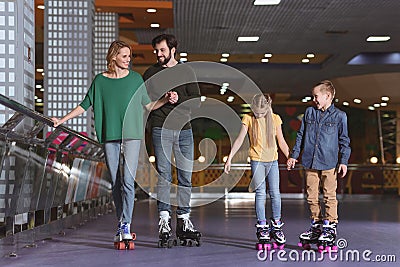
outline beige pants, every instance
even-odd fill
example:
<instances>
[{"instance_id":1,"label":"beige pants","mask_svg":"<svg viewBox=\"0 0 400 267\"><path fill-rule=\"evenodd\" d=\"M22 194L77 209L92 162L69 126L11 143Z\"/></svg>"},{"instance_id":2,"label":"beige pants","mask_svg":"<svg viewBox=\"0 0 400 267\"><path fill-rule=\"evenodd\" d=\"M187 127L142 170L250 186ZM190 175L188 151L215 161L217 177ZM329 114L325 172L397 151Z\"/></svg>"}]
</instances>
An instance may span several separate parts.
<instances>
[{"instance_id":1,"label":"beige pants","mask_svg":"<svg viewBox=\"0 0 400 267\"><path fill-rule=\"evenodd\" d=\"M306 172L306 180L307 200L311 214L311 219L318 221L319 220L328 220L337 223L338 221L337 207L338 203L336 196L337 182L337 176L336 169L333 169L321 171L309 169ZM322 215L321 211L321 207L319 201L320 185L323 191L323 196L325 208L325 216Z\"/></svg>"}]
</instances>

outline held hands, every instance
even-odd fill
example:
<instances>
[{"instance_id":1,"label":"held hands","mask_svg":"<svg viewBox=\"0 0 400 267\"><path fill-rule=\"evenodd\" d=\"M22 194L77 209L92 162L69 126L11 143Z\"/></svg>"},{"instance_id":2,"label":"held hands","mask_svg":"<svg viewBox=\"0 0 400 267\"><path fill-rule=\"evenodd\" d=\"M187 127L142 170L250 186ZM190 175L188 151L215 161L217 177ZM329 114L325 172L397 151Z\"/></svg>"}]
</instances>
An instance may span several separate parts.
<instances>
[{"instance_id":1,"label":"held hands","mask_svg":"<svg viewBox=\"0 0 400 267\"><path fill-rule=\"evenodd\" d=\"M179 97L178 96L177 92L174 91L170 91L166 93L166 97L168 98L168 102L171 104L176 104L178 100Z\"/></svg>"},{"instance_id":2,"label":"held hands","mask_svg":"<svg viewBox=\"0 0 400 267\"><path fill-rule=\"evenodd\" d=\"M296 163L298 162L298 160L293 158L289 158L287 161L287 170L290 170L294 168Z\"/></svg>"}]
</instances>

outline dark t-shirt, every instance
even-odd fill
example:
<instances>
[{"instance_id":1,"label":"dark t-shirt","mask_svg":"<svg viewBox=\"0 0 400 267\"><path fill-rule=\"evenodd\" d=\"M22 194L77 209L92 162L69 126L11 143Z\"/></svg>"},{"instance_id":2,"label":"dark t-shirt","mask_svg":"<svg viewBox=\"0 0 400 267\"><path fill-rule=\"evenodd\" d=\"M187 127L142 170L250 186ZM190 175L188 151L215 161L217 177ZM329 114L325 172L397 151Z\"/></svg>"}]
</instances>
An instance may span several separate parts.
<instances>
[{"instance_id":1,"label":"dark t-shirt","mask_svg":"<svg viewBox=\"0 0 400 267\"><path fill-rule=\"evenodd\" d=\"M190 68L189 64L178 64L173 67L163 67L156 63L147 69L143 76L150 98L154 101L161 98L169 91L175 91L178 95L178 102L174 104L167 103L159 109L155 110L150 113L150 123L152 128L159 127L176 130L181 130L191 129L190 119L191 109L194 108L198 108L200 103L200 91L194 71Z\"/></svg>"}]
</instances>

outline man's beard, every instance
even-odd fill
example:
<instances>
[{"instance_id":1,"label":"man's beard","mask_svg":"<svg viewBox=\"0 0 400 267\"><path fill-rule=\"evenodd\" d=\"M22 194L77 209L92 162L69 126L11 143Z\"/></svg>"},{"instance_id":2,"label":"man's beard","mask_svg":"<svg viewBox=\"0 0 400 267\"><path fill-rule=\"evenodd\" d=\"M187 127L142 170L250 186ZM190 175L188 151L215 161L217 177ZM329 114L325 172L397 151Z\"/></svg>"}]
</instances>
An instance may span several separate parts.
<instances>
[{"instance_id":1,"label":"man's beard","mask_svg":"<svg viewBox=\"0 0 400 267\"><path fill-rule=\"evenodd\" d=\"M171 59L171 52L168 57L162 57L166 59L162 62L161 63L160 58L158 58L158 62L160 65L164 65L168 64L168 63Z\"/></svg>"}]
</instances>

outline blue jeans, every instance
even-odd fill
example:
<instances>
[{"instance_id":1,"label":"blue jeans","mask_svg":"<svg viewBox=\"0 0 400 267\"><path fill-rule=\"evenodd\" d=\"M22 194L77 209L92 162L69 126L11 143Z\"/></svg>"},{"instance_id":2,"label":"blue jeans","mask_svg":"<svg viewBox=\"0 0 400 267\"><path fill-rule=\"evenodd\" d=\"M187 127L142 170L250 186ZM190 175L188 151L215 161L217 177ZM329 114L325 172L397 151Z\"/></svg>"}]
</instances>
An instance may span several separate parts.
<instances>
[{"instance_id":1,"label":"blue jeans","mask_svg":"<svg viewBox=\"0 0 400 267\"><path fill-rule=\"evenodd\" d=\"M252 178L255 185L255 205L256 213L258 221L266 220L266 180L268 180L268 192L270 196L271 200L272 218L275 220L281 220L281 198L279 184L280 184L279 169L277 161L268 162L252 161L251 162Z\"/></svg>"},{"instance_id":2,"label":"blue jeans","mask_svg":"<svg viewBox=\"0 0 400 267\"><path fill-rule=\"evenodd\" d=\"M141 140L125 140L121 141L111 141L104 144L106 162L112 179L112 193L116 209L116 214L119 221L123 223L131 223L134 205L135 191L134 185L138 163ZM122 160L123 166L123 174L122 176L119 168L120 160ZM123 157L121 159L121 148Z\"/></svg>"},{"instance_id":3,"label":"blue jeans","mask_svg":"<svg viewBox=\"0 0 400 267\"><path fill-rule=\"evenodd\" d=\"M171 214L170 192L172 179L171 166L171 154L174 153L177 172L178 183L177 196L177 205L178 207L176 213L179 215L190 213L190 206L191 190L192 186L191 182L193 165L193 143L194 145L192 130L173 130L157 127L152 128L152 136L156 162L156 168L158 172L157 195L158 201L158 211L167 211Z\"/></svg>"}]
</instances>

